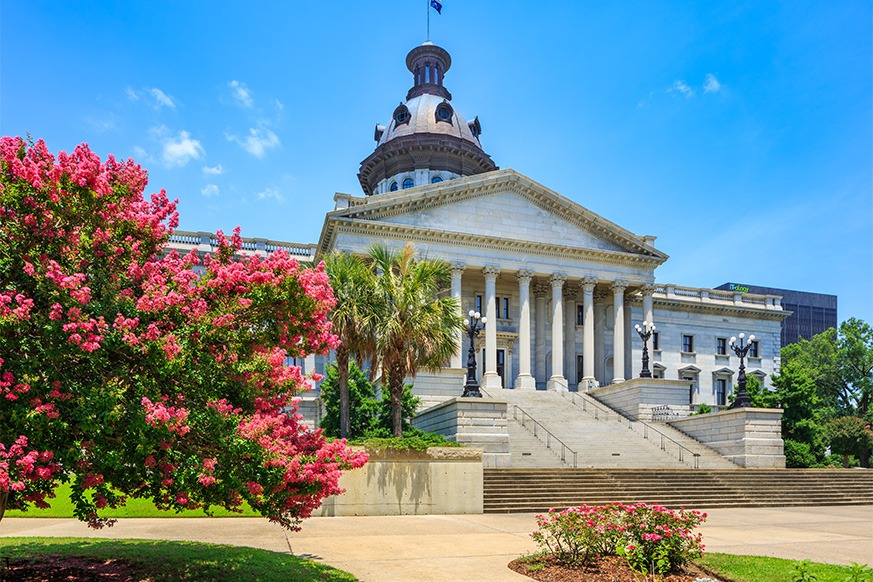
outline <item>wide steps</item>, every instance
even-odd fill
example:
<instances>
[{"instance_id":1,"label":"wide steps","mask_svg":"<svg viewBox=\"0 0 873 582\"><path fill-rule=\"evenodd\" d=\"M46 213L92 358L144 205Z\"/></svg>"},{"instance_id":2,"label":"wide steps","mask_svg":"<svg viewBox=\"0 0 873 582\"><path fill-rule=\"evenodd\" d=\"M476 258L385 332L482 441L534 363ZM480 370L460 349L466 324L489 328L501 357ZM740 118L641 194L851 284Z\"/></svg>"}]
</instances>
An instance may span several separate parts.
<instances>
[{"instance_id":1,"label":"wide steps","mask_svg":"<svg viewBox=\"0 0 873 582\"><path fill-rule=\"evenodd\" d=\"M561 509L582 504L597 505L614 502L633 503L653 503L670 507L696 507L700 508L835 505L873 505L873 470L805 470L801 469L763 470L747 469L717 470L540 469L486 469L484 479L484 512L541 512L553 508Z\"/></svg>"}]
</instances>

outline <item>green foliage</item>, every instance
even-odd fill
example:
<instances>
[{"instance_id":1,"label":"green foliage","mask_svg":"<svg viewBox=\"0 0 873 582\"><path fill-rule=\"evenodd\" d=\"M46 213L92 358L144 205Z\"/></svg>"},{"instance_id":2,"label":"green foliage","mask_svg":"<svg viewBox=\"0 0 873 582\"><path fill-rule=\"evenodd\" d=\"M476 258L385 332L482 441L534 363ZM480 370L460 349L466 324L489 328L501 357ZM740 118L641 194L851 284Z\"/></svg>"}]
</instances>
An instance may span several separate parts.
<instances>
[{"instance_id":1,"label":"green foliage","mask_svg":"<svg viewBox=\"0 0 873 582\"><path fill-rule=\"evenodd\" d=\"M786 446L786 459L789 467L821 466L827 462L827 450L829 446L840 454L849 454L864 466L869 465L870 445L863 446L863 439L855 439L850 453L841 453L832 447L828 421L840 417L857 417L869 424L873 420L869 404L873 388L873 329L861 320L850 319L840 325L839 331L832 328L810 339L791 344L783 348L780 374L772 378L775 391L771 395L774 404L783 409L783 436ZM836 448L842 448L843 441L839 441Z\"/></svg>"},{"instance_id":2,"label":"green foliage","mask_svg":"<svg viewBox=\"0 0 873 582\"><path fill-rule=\"evenodd\" d=\"M353 359L349 366L348 382L349 404L349 429L348 438L352 440L375 438L386 438L392 436L391 403L389 395L383 391L380 397L375 387ZM340 436L340 400L338 376L338 367L335 363L326 367L326 376L321 385L321 392L326 411L320 425L326 435L335 438ZM412 385L406 383L403 387L401 403L403 430L408 431L412 430L411 420L421 401L412 392Z\"/></svg>"},{"instance_id":3,"label":"green foliage","mask_svg":"<svg viewBox=\"0 0 873 582\"><path fill-rule=\"evenodd\" d=\"M811 560L804 560L796 563L792 574L793 576L793 582L814 582L818 580L817 576L810 572Z\"/></svg>"},{"instance_id":4,"label":"green foliage","mask_svg":"<svg viewBox=\"0 0 873 582\"><path fill-rule=\"evenodd\" d=\"M737 582L794 582L797 562L778 558L712 553L708 553L695 562L722 579L727 579ZM854 565L853 567L809 562L804 567L807 574L815 576L819 582L873 582L872 572L867 566Z\"/></svg>"},{"instance_id":5,"label":"green foliage","mask_svg":"<svg viewBox=\"0 0 873 582\"><path fill-rule=\"evenodd\" d=\"M448 441L440 434L424 432L414 427L410 427L404 431L404 437L366 437L350 441L350 444L364 446L370 450L410 450L423 451L430 447L461 447L462 445L453 441Z\"/></svg>"},{"instance_id":6,"label":"green foliage","mask_svg":"<svg viewBox=\"0 0 873 582\"><path fill-rule=\"evenodd\" d=\"M842 457L844 467L848 467L850 462L849 456L860 457L864 451L868 451L873 444L873 434L868 423L860 418L852 416L840 416L827 421L826 430L832 452Z\"/></svg>"},{"instance_id":7,"label":"green foliage","mask_svg":"<svg viewBox=\"0 0 873 582\"><path fill-rule=\"evenodd\" d=\"M698 405L697 409L691 415L699 415L712 413L712 408L709 404L703 403Z\"/></svg>"},{"instance_id":8,"label":"green foliage","mask_svg":"<svg viewBox=\"0 0 873 582\"><path fill-rule=\"evenodd\" d=\"M866 565L852 562L850 567L850 571L847 576L841 582L870 582L873 578L873 569Z\"/></svg>"},{"instance_id":9,"label":"green foliage","mask_svg":"<svg viewBox=\"0 0 873 582\"><path fill-rule=\"evenodd\" d=\"M13 560L55 559L60 556L83 557L102 561L123 560L131 564L137 571L136 580L153 580L157 582L215 580L231 582L254 580L283 582L334 581L355 581L355 576L321 563L287 554L252 548L189 542L138 540L110 540L79 538L34 538L10 537L0 539L0 555Z\"/></svg>"}]
</instances>

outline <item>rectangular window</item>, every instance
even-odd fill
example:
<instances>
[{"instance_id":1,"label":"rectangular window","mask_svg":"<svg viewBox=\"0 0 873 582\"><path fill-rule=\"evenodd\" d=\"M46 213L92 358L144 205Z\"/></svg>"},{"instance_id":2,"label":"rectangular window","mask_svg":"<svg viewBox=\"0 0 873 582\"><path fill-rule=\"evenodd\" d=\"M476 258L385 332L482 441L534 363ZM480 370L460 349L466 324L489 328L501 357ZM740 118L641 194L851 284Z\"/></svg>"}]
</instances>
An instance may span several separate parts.
<instances>
[{"instance_id":1,"label":"rectangular window","mask_svg":"<svg viewBox=\"0 0 873 582\"><path fill-rule=\"evenodd\" d=\"M716 355L727 355L727 338L716 338Z\"/></svg>"},{"instance_id":2,"label":"rectangular window","mask_svg":"<svg viewBox=\"0 0 873 582\"><path fill-rule=\"evenodd\" d=\"M480 313L480 314L484 316L486 314L483 312L482 299L482 295L476 295L475 306L475 311Z\"/></svg>"},{"instance_id":3,"label":"rectangular window","mask_svg":"<svg viewBox=\"0 0 873 582\"><path fill-rule=\"evenodd\" d=\"M716 379L716 404L723 407L726 403L727 380L723 378Z\"/></svg>"},{"instance_id":4,"label":"rectangular window","mask_svg":"<svg viewBox=\"0 0 873 582\"><path fill-rule=\"evenodd\" d=\"M760 357L759 352L759 342L756 340L751 342L751 344L748 355L751 359L751 357L756 357L754 358Z\"/></svg>"},{"instance_id":5,"label":"rectangular window","mask_svg":"<svg viewBox=\"0 0 873 582\"><path fill-rule=\"evenodd\" d=\"M694 353L693 337L692 335L682 335L682 351L686 353Z\"/></svg>"},{"instance_id":6,"label":"rectangular window","mask_svg":"<svg viewBox=\"0 0 873 582\"><path fill-rule=\"evenodd\" d=\"M576 325L579 326L583 326L584 324L584 306L582 305L577 305L577 318Z\"/></svg>"},{"instance_id":7,"label":"rectangular window","mask_svg":"<svg viewBox=\"0 0 873 582\"><path fill-rule=\"evenodd\" d=\"M577 354L577 384L583 380L584 376L583 360L583 356Z\"/></svg>"},{"instance_id":8,"label":"rectangular window","mask_svg":"<svg viewBox=\"0 0 873 582\"><path fill-rule=\"evenodd\" d=\"M509 319L509 298L505 297L503 298L502 299L502 305L503 309L502 316L503 319Z\"/></svg>"},{"instance_id":9,"label":"rectangular window","mask_svg":"<svg viewBox=\"0 0 873 582\"><path fill-rule=\"evenodd\" d=\"M659 332L653 332L651 339L652 350L660 350L659 337Z\"/></svg>"}]
</instances>

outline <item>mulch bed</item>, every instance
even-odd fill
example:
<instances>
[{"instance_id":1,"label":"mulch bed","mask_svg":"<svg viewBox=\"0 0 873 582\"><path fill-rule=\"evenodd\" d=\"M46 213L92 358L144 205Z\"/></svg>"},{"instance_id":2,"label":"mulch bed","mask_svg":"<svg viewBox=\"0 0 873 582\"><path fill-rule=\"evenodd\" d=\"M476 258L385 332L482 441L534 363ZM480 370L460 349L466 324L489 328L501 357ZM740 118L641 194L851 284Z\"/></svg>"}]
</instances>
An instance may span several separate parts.
<instances>
[{"instance_id":1,"label":"mulch bed","mask_svg":"<svg viewBox=\"0 0 873 582\"><path fill-rule=\"evenodd\" d=\"M509 563L508 567L514 571L541 582L639 582L655 580L663 580L663 582L693 582L699 579L710 579L722 582L731 582L723 578L717 578L693 564L687 564L682 572L668 574L662 578L652 577L647 577L630 569L622 558L615 556L608 556L600 558L596 563L585 567L573 568L561 565L554 557L549 556L532 563L515 560Z\"/></svg>"},{"instance_id":2,"label":"mulch bed","mask_svg":"<svg viewBox=\"0 0 873 582\"><path fill-rule=\"evenodd\" d=\"M0 559L0 582L86 582L97 581L128 582L149 580L136 574L136 569L129 563L123 560L99 560L88 558L64 556L47 556L36 559Z\"/></svg>"}]
</instances>

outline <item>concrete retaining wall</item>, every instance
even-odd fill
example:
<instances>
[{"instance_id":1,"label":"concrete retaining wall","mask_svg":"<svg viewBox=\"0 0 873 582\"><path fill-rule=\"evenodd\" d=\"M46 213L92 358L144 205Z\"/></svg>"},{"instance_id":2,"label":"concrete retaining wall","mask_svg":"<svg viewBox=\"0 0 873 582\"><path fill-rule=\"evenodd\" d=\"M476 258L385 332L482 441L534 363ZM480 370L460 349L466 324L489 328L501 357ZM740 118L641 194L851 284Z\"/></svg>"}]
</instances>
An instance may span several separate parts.
<instances>
[{"instance_id":1,"label":"concrete retaining wall","mask_svg":"<svg viewBox=\"0 0 873 582\"><path fill-rule=\"evenodd\" d=\"M689 382L681 380L670 380L654 378L637 378L593 389L588 393L608 406L625 414L635 419L647 421L658 420L653 418L652 410L658 407L669 406L672 412L681 417L687 416L689 412Z\"/></svg>"},{"instance_id":2,"label":"concrete retaining wall","mask_svg":"<svg viewBox=\"0 0 873 582\"><path fill-rule=\"evenodd\" d=\"M785 468L784 444L781 435L781 420L783 411L779 409L737 408L714 413L692 416L667 422L673 427L707 445L738 465L751 468Z\"/></svg>"},{"instance_id":3,"label":"concrete retaining wall","mask_svg":"<svg viewBox=\"0 0 873 582\"><path fill-rule=\"evenodd\" d=\"M504 468L512 466L507 425L507 403L504 401L480 398L466 398L456 397L421 412L413 419L413 425L424 431L433 432L443 435L449 440L460 443L466 446L480 448L483 452L482 463L485 468Z\"/></svg>"},{"instance_id":4,"label":"concrete retaining wall","mask_svg":"<svg viewBox=\"0 0 873 582\"><path fill-rule=\"evenodd\" d=\"M327 498L314 515L325 516L419 515L438 514L483 514L483 485L482 450L463 448L433 447L424 452L410 451L386 451L370 452L370 459L364 467L343 473L338 484L346 490L344 494Z\"/></svg>"}]
</instances>

